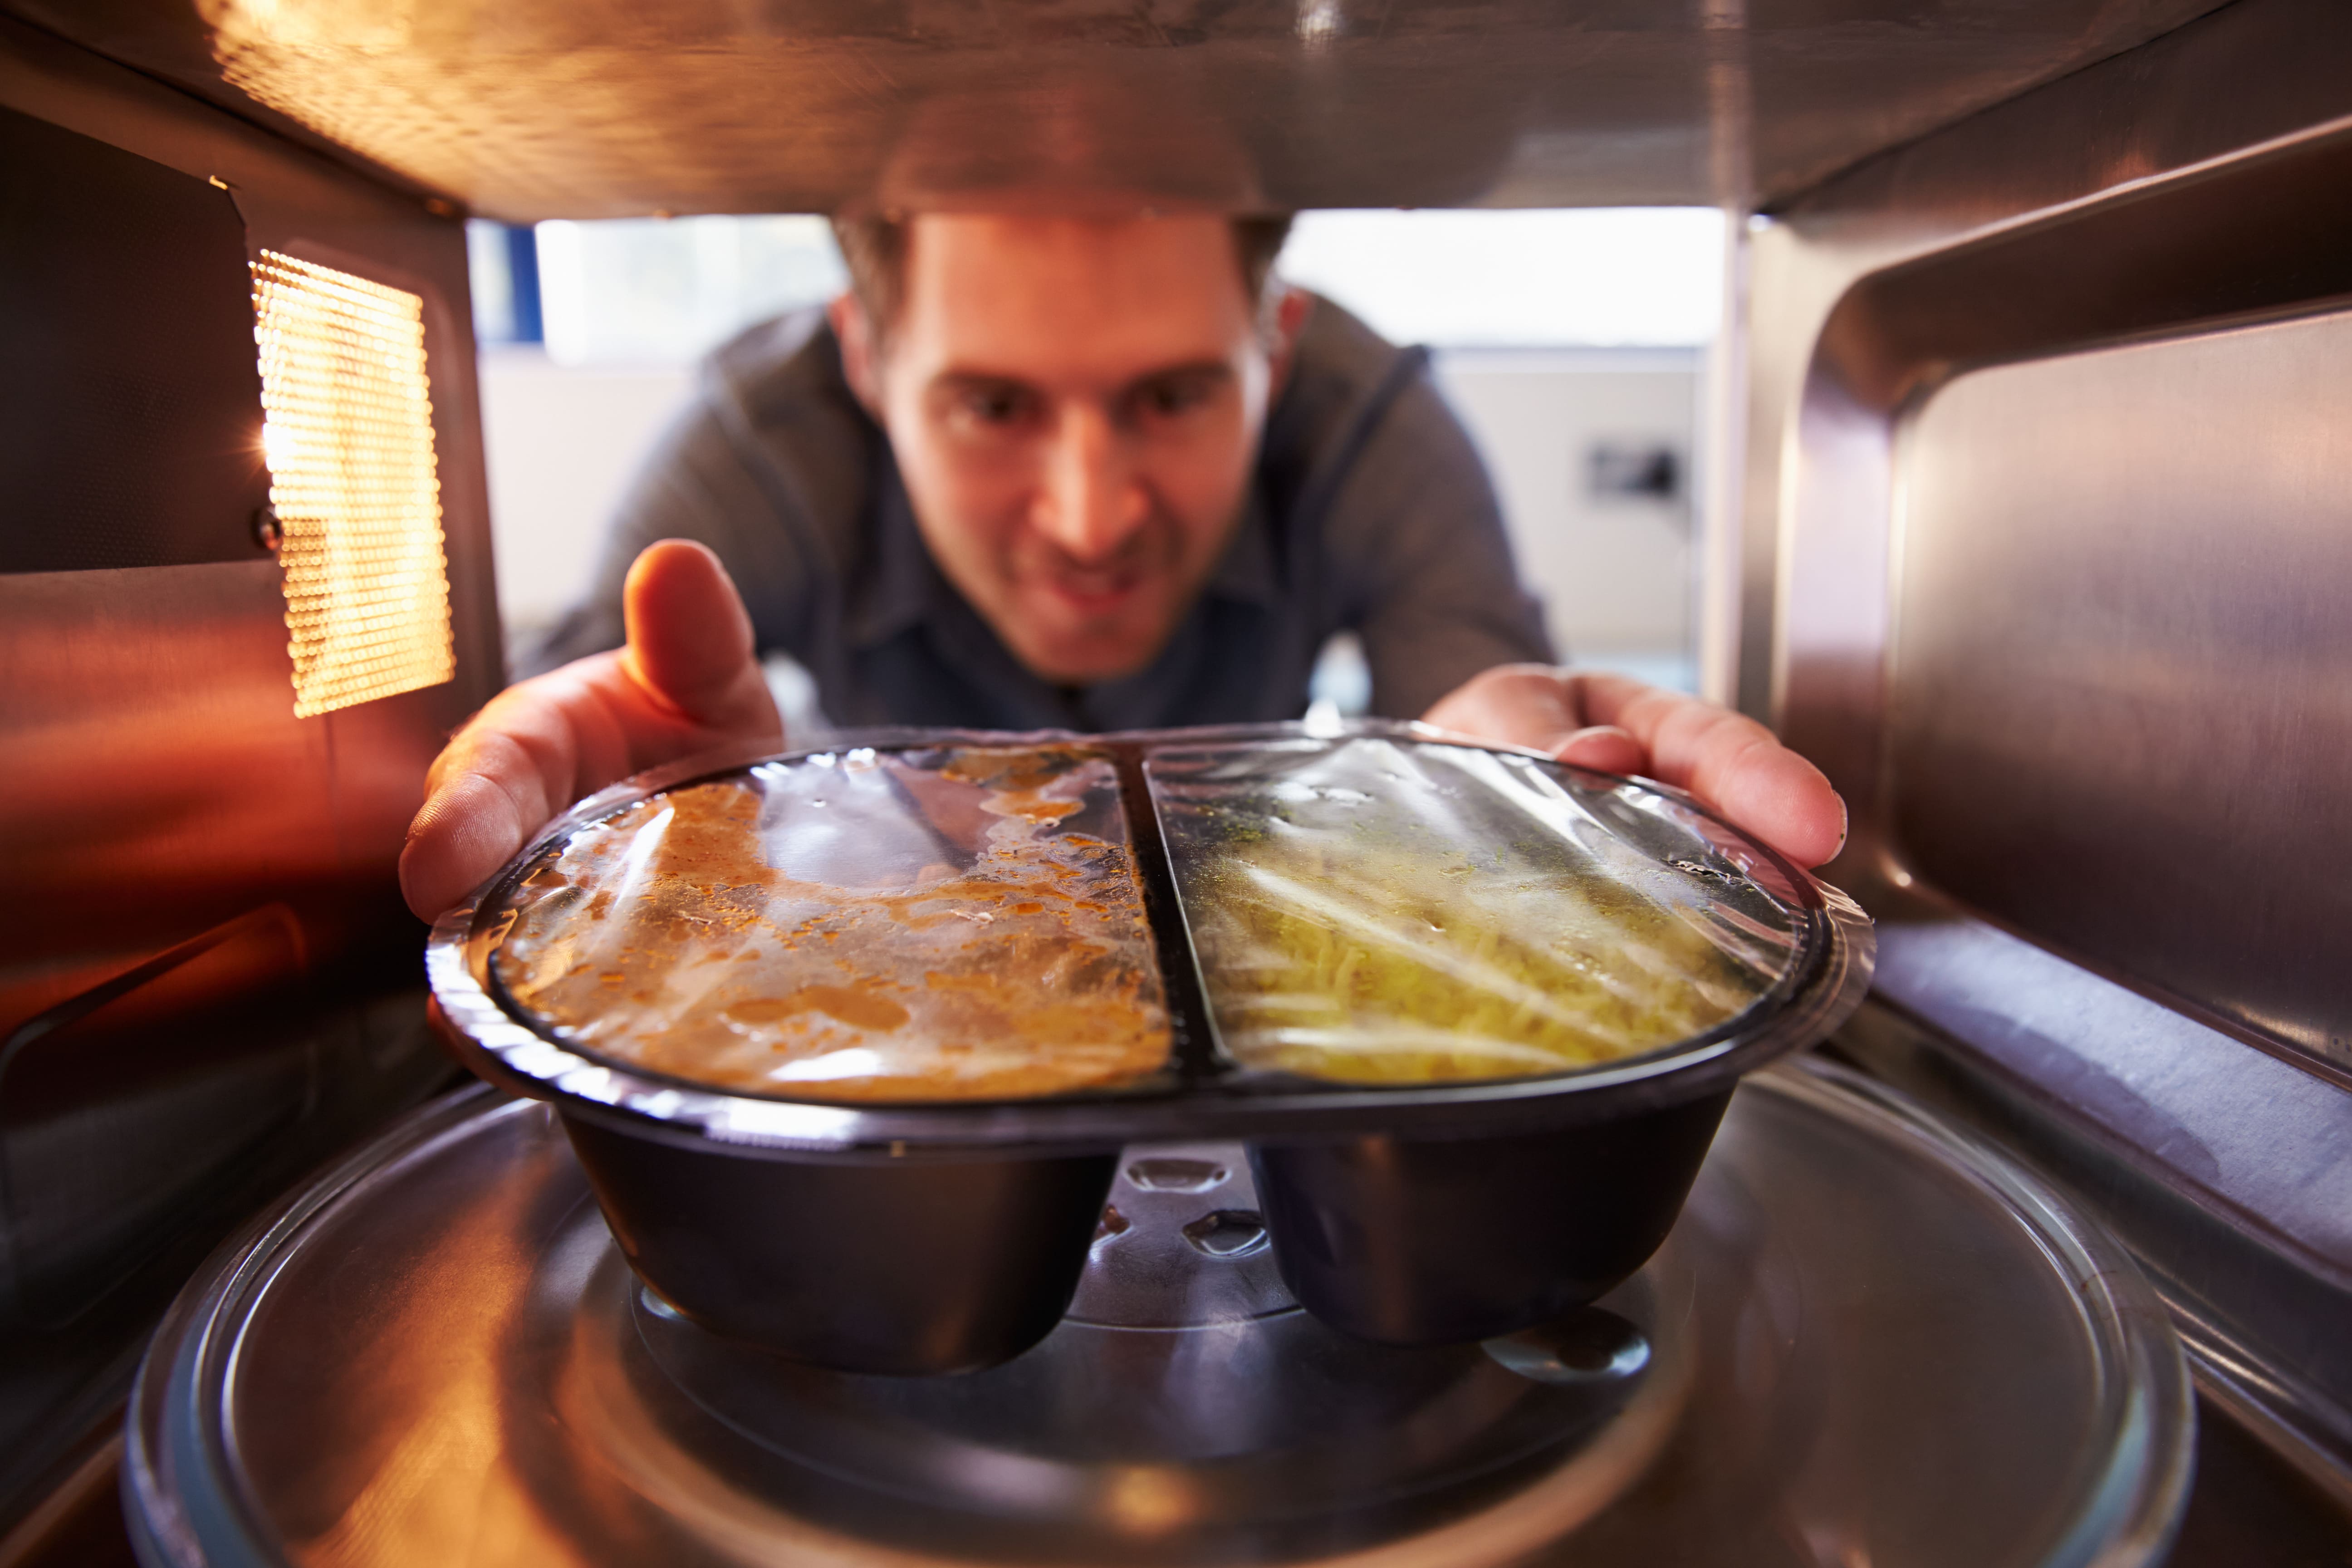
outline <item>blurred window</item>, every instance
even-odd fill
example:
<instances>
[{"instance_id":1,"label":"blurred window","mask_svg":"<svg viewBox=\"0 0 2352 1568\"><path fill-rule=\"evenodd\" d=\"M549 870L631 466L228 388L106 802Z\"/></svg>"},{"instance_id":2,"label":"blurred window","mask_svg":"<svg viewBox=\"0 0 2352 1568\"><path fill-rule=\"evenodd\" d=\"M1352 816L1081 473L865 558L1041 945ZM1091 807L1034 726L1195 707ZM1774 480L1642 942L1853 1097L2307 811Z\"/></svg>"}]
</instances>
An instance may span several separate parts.
<instances>
[{"instance_id":1,"label":"blurred window","mask_svg":"<svg viewBox=\"0 0 2352 1568\"><path fill-rule=\"evenodd\" d=\"M1318 211L1300 216L1279 265L1284 277L1335 299L1392 341L1458 348L1696 346L1713 340L1720 311L1724 236L1721 214L1699 207L1508 211Z\"/></svg>"},{"instance_id":2,"label":"blurred window","mask_svg":"<svg viewBox=\"0 0 2352 1568\"><path fill-rule=\"evenodd\" d=\"M1280 265L1286 278L1335 299L1393 341L1456 348L1697 346L1712 340L1720 309L1723 219L1707 208L1508 211L1317 211L1300 216ZM534 235L484 222L468 226L478 333L485 342L542 342L557 364L687 363L758 321L830 299L846 280L825 219L795 215L544 222Z\"/></svg>"},{"instance_id":3,"label":"blurred window","mask_svg":"<svg viewBox=\"0 0 2352 1568\"><path fill-rule=\"evenodd\" d=\"M832 299L846 279L825 219L793 215L542 223L537 228L535 253L538 300L547 355L558 364L667 363L694 360L754 322Z\"/></svg>"},{"instance_id":4,"label":"blurred window","mask_svg":"<svg viewBox=\"0 0 2352 1568\"><path fill-rule=\"evenodd\" d=\"M484 344L539 343L543 338L535 232L530 227L509 226L484 220L469 220L466 228L476 338Z\"/></svg>"}]
</instances>

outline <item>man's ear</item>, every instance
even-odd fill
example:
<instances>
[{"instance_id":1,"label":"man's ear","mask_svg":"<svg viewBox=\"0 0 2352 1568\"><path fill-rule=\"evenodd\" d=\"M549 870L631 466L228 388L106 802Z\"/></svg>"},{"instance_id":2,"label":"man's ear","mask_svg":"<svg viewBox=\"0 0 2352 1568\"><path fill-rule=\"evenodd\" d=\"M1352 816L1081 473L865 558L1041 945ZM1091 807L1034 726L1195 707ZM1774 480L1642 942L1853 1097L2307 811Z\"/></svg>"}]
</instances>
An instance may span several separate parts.
<instances>
[{"instance_id":1,"label":"man's ear","mask_svg":"<svg viewBox=\"0 0 2352 1568\"><path fill-rule=\"evenodd\" d=\"M828 318L840 347L845 376L852 391L867 411L878 419L880 414L878 350L868 314L852 292L845 291L831 301L827 309Z\"/></svg>"},{"instance_id":2,"label":"man's ear","mask_svg":"<svg viewBox=\"0 0 2352 1568\"><path fill-rule=\"evenodd\" d=\"M1267 314L1269 328L1270 395L1279 396L1296 357L1296 350L1314 309L1315 298L1307 290L1276 284L1278 291Z\"/></svg>"}]
</instances>

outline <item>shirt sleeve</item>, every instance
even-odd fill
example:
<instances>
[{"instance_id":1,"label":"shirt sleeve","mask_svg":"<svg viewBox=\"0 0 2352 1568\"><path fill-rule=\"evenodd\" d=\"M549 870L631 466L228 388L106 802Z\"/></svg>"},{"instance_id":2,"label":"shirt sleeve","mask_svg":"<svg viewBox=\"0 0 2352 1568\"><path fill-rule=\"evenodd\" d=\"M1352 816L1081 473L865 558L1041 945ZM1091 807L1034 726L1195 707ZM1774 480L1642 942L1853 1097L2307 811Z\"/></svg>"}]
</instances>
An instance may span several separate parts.
<instances>
[{"instance_id":1,"label":"shirt sleeve","mask_svg":"<svg viewBox=\"0 0 2352 1568\"><path fill-rule=\"evenodd\" d=\"M1553 659L1539 603L1518 577L1493 486L1469 437L1423 371L1402 389L1380 418L1336 492L1325 526L1325 542L1344 592L1341 617L1361 638L1372 679L1371 711L1393 719L1412 720L1468 679L1497 664Z\"/></svg>"},{"instance_id":2,"label":"shirt sleeve","mask_svg":"<svg viewBox=\"0 0 2352 1568\"><path fill-rule=\"evenodd\" d=\"M746 453L740 410L730 405L721 378L707 373L697 396L660 439L608 521L591 585L585 596L515 659L517 677L537 674L583 656L620 647L625 639L621 590L631 564L647 545L664 539L688 539L706 544L717 553L744 596L760 648L799 648L814 576L804 543L758 455Z\"/></svg>"}]
</instances>

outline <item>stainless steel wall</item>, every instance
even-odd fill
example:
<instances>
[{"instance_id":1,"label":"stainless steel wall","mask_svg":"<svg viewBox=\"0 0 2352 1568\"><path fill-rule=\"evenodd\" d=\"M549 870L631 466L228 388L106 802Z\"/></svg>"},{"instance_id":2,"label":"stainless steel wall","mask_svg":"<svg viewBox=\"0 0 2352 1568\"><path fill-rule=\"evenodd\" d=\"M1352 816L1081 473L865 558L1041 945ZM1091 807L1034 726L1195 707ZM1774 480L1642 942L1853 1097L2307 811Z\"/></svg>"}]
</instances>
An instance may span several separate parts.
<instances>
[{"instance_id":1,"label":"stainless steel wall","mask_svg":"<svg viewBox=\"0 0 2352 1568\"><path fill-rule=\"evenodd\" d=\"M2352 751L2352 12L2314 0L2249 0L1871 163L1788 205L1754 234L1742 700L1824 765L1855 808L1853 842L1833 869L1883 920L1877 1007L1848 1044L1886 1072L1997 1123L2098 1200L2151 1264L2200 1355L2210 1394L2259 1409L2323 1468L2352 1462L2352 964L2343 955L2352 816L2340 779Z\"/></svg>"},{"instance_id":2,"label":"stainless steel wall","mask_svg":"<svg viewBox=\"0 0 2352 1568\"><path fill-rule=\"evenodd\" d=\"M462 225L184 96L15 23L0 20L0 104L230 190L247 243L362 273L422 296L457 663L457 680L310 719L296 719L279 565L257 550L250 559L0 574L0 1532L121 1398L147 1325L204 1252L269 1194L446 1072L424 1028L417 959L423 931L400 906L393 867L440 740L501 680L475 398ZM20 410L10 442L59 441L89 409L62 395ZM0 515L8 531L101 526L19 501ZM5 243L37 247L42 237L16 230Z\"/></svg>"},{"instance_id":3,"label":"stainless steel wall","mask_svg":"<svg viewBox=\"0 0 2352 1568\"><path fill-rule=\"evenodd\" d=\"M1155 0L976 6L964 0L574 0L560 5L408 0L394 8L326 0L199 5L147 0L0 0L13 13L296 138L339 146L505 221L698 212L822 211L866 198L914 207L1020 188L1269 207L1732 202L1798 189L1862 156L2138 43L2212 8L2216 0Z\"/></svg>"},{"instance_id":4,"label":"stainless steel wall","mask_svg":"<svg viewBox=\"0 0 2352 1568\"><path fill-rule=\"evenodd\" d=\"M2352 884L2335 864L2346 846L2345 768L2352 745L2352 314L2334 313L2027 360L1967 372L1919 401L1897 436L1893 608L1885 693L1882 824L1905 872L2008 924L2326 1063L2352 1068Z\"/></svg>"}]
</instances>

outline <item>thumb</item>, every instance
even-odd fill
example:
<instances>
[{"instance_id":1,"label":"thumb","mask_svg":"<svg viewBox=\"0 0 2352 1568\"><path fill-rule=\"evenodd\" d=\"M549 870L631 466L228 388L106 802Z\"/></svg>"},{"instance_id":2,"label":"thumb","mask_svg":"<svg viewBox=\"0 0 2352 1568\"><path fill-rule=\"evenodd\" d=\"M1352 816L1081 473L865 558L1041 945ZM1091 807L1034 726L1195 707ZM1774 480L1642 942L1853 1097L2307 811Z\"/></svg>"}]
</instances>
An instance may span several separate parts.
<instances>
[{"instance_id":1,"label":"thumb","mask_svg":"<svg viewBox=\"0 0 2352 1568\"><path fill-rule=\"evenodd\" d=\"M769 699L755 658L754 632L738 591L715 553L699 543L676 539L656 542L639 554L625 578L623 597L627 645L621 662L632 680L656 700L695 723L714 727L733 727L756 715Z\"/></svg>"}]
</instances>

